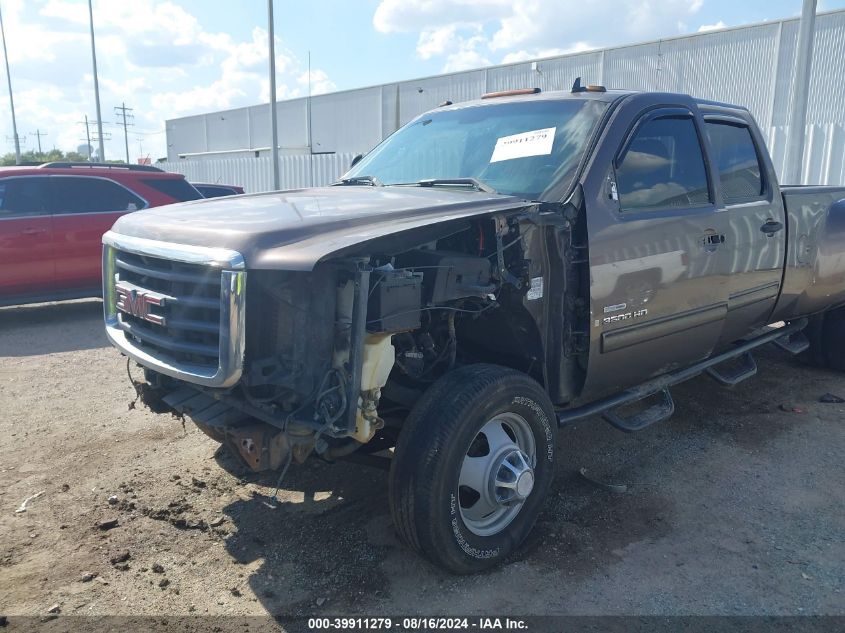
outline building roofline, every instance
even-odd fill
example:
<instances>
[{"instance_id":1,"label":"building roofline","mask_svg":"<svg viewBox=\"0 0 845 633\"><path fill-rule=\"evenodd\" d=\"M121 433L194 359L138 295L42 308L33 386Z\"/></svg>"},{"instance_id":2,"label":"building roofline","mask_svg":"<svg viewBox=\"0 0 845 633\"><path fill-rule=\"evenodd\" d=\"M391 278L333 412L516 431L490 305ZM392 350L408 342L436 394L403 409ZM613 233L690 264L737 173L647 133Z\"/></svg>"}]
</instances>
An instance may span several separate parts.
<instances>
[{"instance_id":1,"label":"building roofline","mask_svg":"<svg viewBox=\"0 0 845 633\"><path fill-rule=\"evenodd\" d=\"M277 104L298 102L333 95L340 95L390 86L400 86L425 81L477 72L501 69L534 62L540 62L577 57L582 55L599 54L624 49L657 44L735 31L800 21L800 14L792 17L787 17L679 35L606 47L590 49L555 55L461 70L429 75L403 80L390 81L353 88L324 93L318 95L297 97L289 99L277 100ZM261 102L255 104L220 110L215 110L166 120L167 123L205 116L209 114L220 114L268 105L271 102ZM816 18L838 14L845 14L845 8L816 12Z\"/></svg>"}]
</instances>

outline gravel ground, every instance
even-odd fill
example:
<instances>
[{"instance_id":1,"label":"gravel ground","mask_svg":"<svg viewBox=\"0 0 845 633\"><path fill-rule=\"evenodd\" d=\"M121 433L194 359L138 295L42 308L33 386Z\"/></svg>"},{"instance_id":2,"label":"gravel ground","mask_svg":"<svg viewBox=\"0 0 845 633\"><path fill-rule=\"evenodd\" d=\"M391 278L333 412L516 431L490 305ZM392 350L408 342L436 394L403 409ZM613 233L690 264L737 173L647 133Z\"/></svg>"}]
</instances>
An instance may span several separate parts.
<instances>
[{"instance_id":1,"label":"gravel ground","mask_svg":"<svg viewBox=\"0 0 845 633\"><path fill-rule=\"evenodd\" d=\"M274 477L249 474L192 424L127 406L133 398L124 359L105 343L98 300L0 309L0 614L39 615L56 606L60 614L288 614L623 614L845 614L845 468L845 405L818 402L827 391L845 397L844 376L804 368L775 348L759 353L760 375L731 390L702 377L676 388L677 413L672 420L629 436L593 419L559 433L560 460L551 497L532 537L507 566L473 577L455 577L436 569L403 548L394 535L386 503L387 473L348 463L327 464L314 460L291 470L275 505L269 502ZM628 486L625 493L602 490L578 475L582 467L595 479ZM43 491L21 514L15 512L25 498Z\"/></svg>"}]
</instances>

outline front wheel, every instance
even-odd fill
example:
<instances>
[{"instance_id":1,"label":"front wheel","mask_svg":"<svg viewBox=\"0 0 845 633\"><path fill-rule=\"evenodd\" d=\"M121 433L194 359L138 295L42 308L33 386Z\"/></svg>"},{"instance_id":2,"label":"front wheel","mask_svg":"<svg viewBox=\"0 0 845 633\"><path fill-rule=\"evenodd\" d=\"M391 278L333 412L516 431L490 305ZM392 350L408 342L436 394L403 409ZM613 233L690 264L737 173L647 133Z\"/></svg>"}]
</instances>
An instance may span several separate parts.
<instances>
[{"instance_id":1,"label":"front wheel","mask_svg":"<svg viewBox=\"0 0 845 633\"><path fill-rule=\"evenodd\" d=\"M526 374L500 366L479 364L463 367L445 375L423 395L411 412L401 432L390 472L390 505L394 522L402 540L435 563L457 573L472 573L497 565L523 541L534 525L554 475L556 423L553 408L543 388Z\"/></svg>"}]
</instances>

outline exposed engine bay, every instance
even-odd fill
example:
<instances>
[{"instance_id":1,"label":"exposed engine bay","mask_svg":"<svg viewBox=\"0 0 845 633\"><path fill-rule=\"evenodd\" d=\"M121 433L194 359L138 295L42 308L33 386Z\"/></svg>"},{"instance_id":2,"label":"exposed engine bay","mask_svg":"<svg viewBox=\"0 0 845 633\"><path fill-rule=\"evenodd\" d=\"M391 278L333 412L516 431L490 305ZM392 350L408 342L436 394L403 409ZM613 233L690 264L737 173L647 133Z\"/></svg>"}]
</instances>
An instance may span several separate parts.
<instances>
[{"instance_id":1,"label":"exposed engine bay","mask_svg":"<svg viewBox=\"0 0 845 633\"><path fill-rule=\"evenodd\" d=\"M370 255L356 253L319 263L312 271L250 270L247 288L245 362L240 383L225 390L185 384L146 368L145 399L159 410L171 410L192 418L205 432L233 449L254 471L275 470L315 453L330 460L356 452L371 453L394 445L401 422L424 390L458 363L487 361L491 353L508 358L526 373L542 372L542 360L536 352L534 325L515 325L512 313L504 324L502 306L522 307L529 284L530 263L525 254L525 229L516 217L490 216L454 224L445 236L395 252L385 249Z\"/></svg>"}]
</instances>

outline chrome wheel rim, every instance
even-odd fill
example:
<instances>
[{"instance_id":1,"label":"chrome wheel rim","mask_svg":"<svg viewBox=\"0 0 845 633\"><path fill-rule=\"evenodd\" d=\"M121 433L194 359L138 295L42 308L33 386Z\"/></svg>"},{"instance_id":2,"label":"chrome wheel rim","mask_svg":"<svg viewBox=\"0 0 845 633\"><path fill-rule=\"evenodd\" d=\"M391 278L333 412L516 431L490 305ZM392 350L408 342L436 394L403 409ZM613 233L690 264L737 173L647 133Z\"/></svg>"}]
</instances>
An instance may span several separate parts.
<instances>
[{"instance_id":1,"label":"chrome wheel rim","mask_svg":"<svg viewBox=\"0 0 845 633\"><path fill-rule=\"evenodd\" d=\"M471 532L479 536L490 536L500 533L516 518L532 491L535 483L536 447L531 427L523 417L515 413L507 412L499 415L485 423L474 437L465 453L459 474L458 487L459 508L464 523Z\"/></svg>"}]
</instances>

